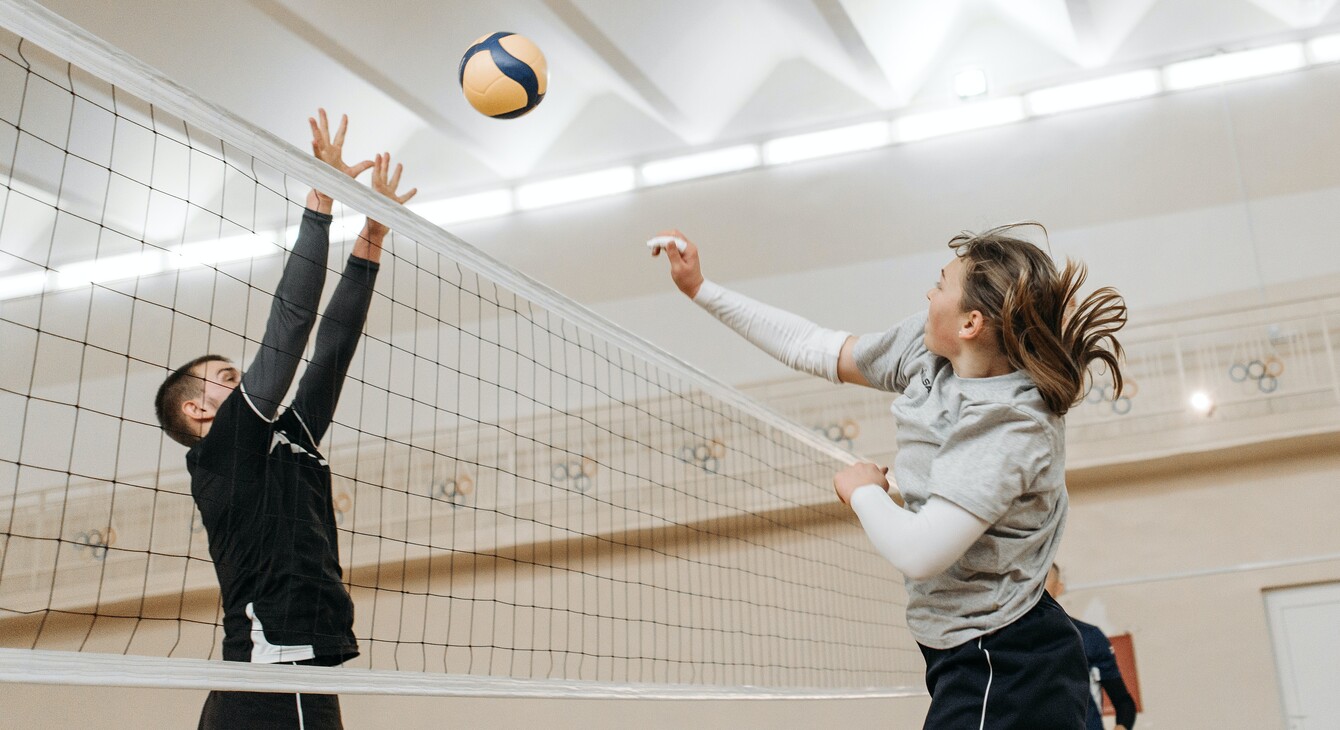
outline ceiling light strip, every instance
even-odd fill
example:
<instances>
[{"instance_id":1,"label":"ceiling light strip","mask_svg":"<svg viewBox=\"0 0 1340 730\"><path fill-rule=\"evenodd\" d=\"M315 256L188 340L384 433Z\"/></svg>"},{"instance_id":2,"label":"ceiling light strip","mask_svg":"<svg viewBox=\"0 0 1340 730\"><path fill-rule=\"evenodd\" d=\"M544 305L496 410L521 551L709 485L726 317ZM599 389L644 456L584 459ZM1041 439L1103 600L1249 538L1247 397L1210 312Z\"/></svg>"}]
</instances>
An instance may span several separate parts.
<instances>
[{"instance_id":1,"label":"ceiling light strip","mask_svg":"<svg viewBox=\"0 0 1340 730\"><path fill-rule=\"evenodd\" d=\"M1340 33L1306 40L1214 55L1032 91L1025 95L973 101L949 109L900 115L890 120L881 120L647 162L636 168L630 165L410 205L410 209L440 226L497 218L519 211L557 206L675 182L868 150L1016 122L1027 119L1153 96L1166 91L1180 91L1299 70L1309 66L1340 62ZM274 244L253 233L237 237L183 246L171 251L155 251L74 262L58 269L0 276L0 301L190 267L212 265L279 252Z\"/></svg>"},{"instance_id":2,"label":"ceiling light strip","mask_svg":"<svg viewBox=\"0 0 1340 730\"><path fill-rule=\"evenodd\" d=\"M1171 64L1163 67L1164 82L1167 89L1174 91L1190 89L1297 70L1307 66L1307 61L1302 43L1295 42L1209 56Z\"/></svg>"},{"instance_id":3,"label":"ceiling light strip","mask_svg":"<svg viewBox=\"0 0 1340 730\"><path fill-rule=\"evenodd\" d=\"M640 186L654 186L748 169L759 166L762 160L760 146L756 144L744 144L648 162L639 167Z\"/></svg>"}]
</instances>

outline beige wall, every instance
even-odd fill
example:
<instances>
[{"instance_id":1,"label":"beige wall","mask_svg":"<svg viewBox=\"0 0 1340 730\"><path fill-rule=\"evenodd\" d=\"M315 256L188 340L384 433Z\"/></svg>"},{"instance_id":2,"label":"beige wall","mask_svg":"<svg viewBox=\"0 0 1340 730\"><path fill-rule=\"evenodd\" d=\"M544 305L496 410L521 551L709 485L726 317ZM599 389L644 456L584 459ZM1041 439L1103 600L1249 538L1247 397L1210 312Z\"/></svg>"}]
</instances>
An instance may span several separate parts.
<instances>
[{"instance_id":1,"label":"beige wall","mask_svg":"<svg viewBox=\"0 0 1340 730\"><path fill-rule=\"evenodd\" d=\"M1132 633L1145 712L1140 718L1141 728L1273 728L1284 727L1263 592L1272 588L1340 580L1340 559L1313 560L1309 558L1340 555L1340 435L1333 434L1137 465L1082 471L1071 475L1072 510L1061 556L1070 590L1062 601L1073 615L1094 621L1110 633Z\"/></svg>"},{"instance_id":2,"label":"beige wall","mask_svg":"<svg viewBox=\"0 0 1340 730\"><path fill-rule=\"evenodd\" d=\"M1077 471L1071 475L1072 513L1061 555L1071 589L1063 602L1075 615L1100 623L1107 631L1133 633L1145 711L1139 720L1142 728L1202 728L1256 730L1283 726L1262 590L1270 588L1340 579L1340 560L1307 561L1308 557L1340 553L1340 530L1334 529L1340 508L1340 436L1333 434L1150 463ZM349 696L343 700L349 727L531 726L541 722L552 728L806 727L843 725L919 728L926 700L739 702L631 702L394 698ZM191 727L203 694L189 691L19 686L0 686L0 703L12 727L85 727L93 720L101 727ZM1299 563L1258 569L1239 569L1248 563Z\"/></svg>"},{"instance_id":3,"label":"beige wall","mask_svg":"<svg viewBox=\"0 0 1340 730\"><path fill-rule=\"evenodd\" d=\"M475 556L442 551L432 559L397 563L393 554L382 569L357 569L350 575L358 611L355 629L365 653L349 666L480 675L578 679L593 681L810 687L920 686L922 666L901 618L905 597L895 571L867 549L865 537L847 509L827 500L819 507L796 507L667 527L500 548ZM446 717L452 726L611 728L635 727L811 727L835 716L876 724L920 725L925 698L898 701L625 702L394 698L349 696L342 700L351 727L442 727ZM40 626L37 648L206 658L216 642L217 592L200 590L137 604L102 604L101 614L181 616L187 621L100 619L91 629L87 617L60 614L11 617L0 622L0 646L31 646ZM189 728L198 714L202 691L0 685L5 727L82 727L95 718L106 727ZM646 656L644 660L610 659L611 655Z\"/></svg>"},{"instance_id":4,"label":"beige wall","mask_svg":"<svg viewBox=\"0 0 1340 730\"><path fill-rule=\"evenodd\" d=\"M653 730L752 728L815 728L834 727L905 728L920 727L926 700L872 700L729 702L486 700L470 698L449 699L412 697L348 696L340 698L346 728L393 728L397 730L438 730L442 728L543 728L547 730L596 730L634 728ZM96 729L100 730L194 728L205 695L204 691L0 685L0 706L4 707L3 725L8 728Z\"/></svg>"}]
</instances>

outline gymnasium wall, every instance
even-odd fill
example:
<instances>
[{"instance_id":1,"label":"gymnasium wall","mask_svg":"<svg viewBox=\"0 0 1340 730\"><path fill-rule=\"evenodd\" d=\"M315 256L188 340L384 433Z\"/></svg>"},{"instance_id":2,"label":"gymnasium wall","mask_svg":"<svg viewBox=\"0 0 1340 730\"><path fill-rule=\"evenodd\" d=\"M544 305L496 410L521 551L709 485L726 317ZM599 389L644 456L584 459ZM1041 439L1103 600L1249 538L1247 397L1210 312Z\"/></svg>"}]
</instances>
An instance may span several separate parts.
<instances>
[{"instance_id":1,"label":"gymnasium wall","mask_svg":"<svg viewBox=\"0 0 1340 730\"><path fill-rule=\"evenodd\" d=\"M1340 117L1340 67L1330 66L1235 85L1172 95L864 154L730 176L463 226L456 233L726 381L742 385L781 377L788 372L715 323L671 288L663 260L649 261L641 241L661 227L678 226L703 245L708 276L833 328L879 331L918 308L949 252L941 244L957 231L1031 217L1049 224L1054 252L1087 260L1095 283L1116 284L1127 296L1135 319L1201 313L1216 307L1340 293L1340 147L1334 143L1334 120ZM1301 562L1290 567L1235 571L1249 562L1294 561L1340 552L1334 516L1340 512L1340 423L1329 434L1071 472L1072 512L1062 554L1071 589L1066 608L1114 633L1132 632L1146 710L1141 728L1267 728L1283 726L1262 590L1340 578L1340 561ZM725 703L614 702L346 697L348 727L535 726L559 728L800 727L845 724L919 728L925 700ZM201 692L2 685L0 695L7 722L19 727L191 727L203 697ZM212 619L212 593L192 598ZM612 252L608 263L592 255L594 241ZM841 260L861 262L834 265L834 247L845 248Z\"/></svg>"},{"instance_id":2,"label":"gymnasium wall","mask_svg":"<svg viewBox=\"0 0 1340 730\"><path fill-rule=\"evenodd\" d=\"M1070 592L1061 601L1073 615L1101 626L1108 634L1132 633L1145 712L1138 722L1144 728L1262 728L1285 727L1263 592L1269 589L1340 580L1340 559L1315 559L1340 554L1340 532L1335 529L1340 500L1340 431L1325 435L1118 467L1083 470L1068 475L1073 507L1060 555ZM1275 564L1279 567L1249 568L1252 564Z\"/></svg>"},{"instance_id":3,"label":"gymnasium wall","mask_svg":"<svg viewBox=\"0 0 1340 730\"><path fill-rule=\"evenodd\" d=\"M458 226L458 235L730 382L754 382L778 371L727 334L701 326L706 320L671 286L665 259L651 259L642 243L661 228L678 227L701 247L705 275L830 326L859 332L881 330L919 307L949 255L946 241L960 231L1031 219L1047 225L1056 257L1072 256L1090 264L1092 283L1118 286L1137 313L1227 299L1243 305L1260 291L1326 278L1319 286L1340 292L1340 256L1335 255L1340 221L1340 145L1334 144L1334 120L1340 117L1340 64L1214 88L1196 90L863 153L747 172Z\"/></svg>"},{"instance_id":4,"label":"gymnasium wall","mask_svg":"<svg viewBox=\"0 0 1340 730\"><path fill-rule=\"evenodd\" d=\"M881 330L924 305L924 294L950 253L939 244L960 230L1033 217L1049 225L1053 252L1087 261L1092 284L1114 284L1127 296L1134 324L1173 321L1259 304L1317 301L1340 294L1340 147L1334 144L1334 120L1340 112L1340 68L1333 67L1032 122L915 146L813 164L810 176L786 169L649 193L621 209L608 208L588 219L587 235L633 235L633 222L645 217L647 228L678 225L702 245L707 275L761 300L804 315L825 326L860 332ZM1144 728L1283 728L1283 718L1262 590L1340 579L1340 561L1309 562L1310 557L1340 552L1334 516L1340 513L1340 423L1333 408L1321 419L1297 417L1298 426L1322 435L1271 441L1270 430L1287 430L1290 415L1271 407L1268 431L1239 422L1230 438L1255 444L1147 460L1135 449L1117 465L1072 472L1072 515L1062 553L1072 589L1066 607L1115 633L1133 633L1146 712L1139 721ZM727 381L742 384L791 377L791 373L721 326L671 288L663 261L653 262L655 282L642 295L594 304L597 310ZM863 247L871 257L862 264L825 267L823 252L837 246ZM1300 565L1237 572L1235 566L1268 561L1303 561ZM1147 447L1177 443L1176 435L1148 434ZM1085 446L1086 462L1102 456L1098 443ZM761 249L769 274L751 273ZM1158 577L1200 570L1215 574L1167 579ZM872 457L887 449L864 444ZM1333 393L1317 396L1337 406Z\"/></svg>"},{"instance_id":5,"label":"gymnasium wall","mask_svg":"<svg viewBox=\"0 0 1340 730\"><path fill-rule=\"evenodd\" d=\"M885 611L901 616L906 597L893 570L874 555L861 570L888 576L887 605L866 601L851 615L864 621L853 635L849 623L823 617L833 606L811 612L769 611L785 591L830 601L852 577L849 570L799 572L789 587L714 568L714 564L751 566L776 561L781 553L815 557L832 551L832 541L855 543L866 539L848 510L835 503L815 509L795 508L762 512L766 520L720 520L619 534L516 545L478 555L445 552L384 571L373 567L352 571L354 585L380 585L409 594L354 588L356 636L402 638L405 645L373 640L349 666L480 674L504 677L570 678L596 681L629 676L637 681L679 684L762 684L784 682L796 686L832 685L835 679L805 668L799 652L837 631L844 642L896 647L893 652L868 651L834 642L814 662L857 667L875 657L890 657L903 671L899 679L916 688L921 680L920 654L904 633L890 630ZM621 702L346 697L342 699L347 727L439 728L468 726L582 728L683 727L692 721L705 727L787 726L806 717L811 727L838 712L882 725L895 717L900 726L919 724L925 698L894 702ZM63 615L18 617L0 621L0 646L29 646L40 627L39 649L105 651L206 658L216 640L217 589L206 588L101 608L105 613L165 618L181 615L184 622L100 618L91 632L87 617ZM204 692L0 685L0 698L12 727L71 727L97 722L106 727L171 728L192 726ZM740 613L734 630L715 632L678 628L715 623L724 609ZM737 540L704 541L701 529L722 530L735 524ZM635 605L646 619L635 623L601 618ZM570 601L572 613L531 610L525 607ZM697 595L709 586L718 587L731 605ZM613 590L606 573L634 582L631 590ZM666 590L634 585L640 575L653 576ZM629 561L623 543L652 549ZM454 595L451 604L425 601L425 594ZM610 660L609 655L666 657L658 660ZM730 657L772 669L731 666ZM450 648L415 644L421 636ZM588 600L598 610L582 615ZM507 651L522 644L535 651Z\"/></svg>"},{"instance_id":6,"label":"gymnasium wall","mask_svg":"<svg viewBox=\"0 0 1340 730\"><path fill-rule=\"evenodd\" d=\"M1165 459L1158 463L1082 470L1071 473L1072 510L1061 555L1071 590L1063 601L1069 611L1114 633L1132 633L1145 711L1138 720L1143 728L1211 727L1250 730L1283 726L1262 590L1271 588L1340 579L1340 559L1258 570L1233 570L1244 563L1299 560L1340 552L1340 534L1333 530L1340 459L1340 436L1330 435L1211 454ZM666 702L391 698L350 696L343 699L347 726L415 728L492 725L498 727L534 726L537 721L553 728L805 727L838 725L920 727L925 698L880 701ZM2 685L0 700L13 727L189 727L197 715L203 692ZM213 618L213 592L190 596L187 607L204 618ZM169 640L176 627L145 627L147 641ZM71 641L82 634L82 626L66 626ZM359 604L360 620L370 620L370 605ZM506 592L520 587L490 584L490 590ZM1129 585L1085 588L1124 579ZM889 610L901 610L894 595ZM1192 572L1207 575L1164 578Z\"/></svg>"}]
</instances>

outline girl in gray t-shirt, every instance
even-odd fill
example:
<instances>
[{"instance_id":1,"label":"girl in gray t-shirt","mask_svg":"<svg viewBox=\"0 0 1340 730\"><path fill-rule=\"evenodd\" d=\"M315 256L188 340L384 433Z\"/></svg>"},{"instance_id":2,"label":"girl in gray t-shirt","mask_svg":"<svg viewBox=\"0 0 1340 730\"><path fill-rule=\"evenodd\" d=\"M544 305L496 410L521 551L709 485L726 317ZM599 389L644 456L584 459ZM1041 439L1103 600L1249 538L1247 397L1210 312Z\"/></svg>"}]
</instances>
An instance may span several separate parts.
<instances>
[{"instance_id":1,"label":"girl in gray t-shirt","mask_svg":"<svg viewBox=\"0 0 1340 730\"><path fill-rule=\"evenodd\" d=\"M837 382L853 383L902 394L892 405L899 447L893 470L903 506L888 494L887 469L863 462L843 470L833 479L839 499L851 505L877 550L905 575L909 596L907 621L927 660L927 683L932 699L926 727L974 727L1083 728L1087 696L1087 668L1078 634L1060 606L1044 591L1045 576L1057 550L1066 515L1064 415L1082 396L1089 364L1096 360L1106 365L1121 393L1120 346L1114 335L1125 323L1125 306L1117 291L1105 287L1075 302L1087 270L1071 261L1060 271L1046 253L1005 226L979 234L964 233L949 241L954 254L927 295L929 308L882 333L860 336L829 330L704 280L695 247L676 230L652 241L664 244L677 288L742 335L789 367Z\"/></svg>"}]
</instances>

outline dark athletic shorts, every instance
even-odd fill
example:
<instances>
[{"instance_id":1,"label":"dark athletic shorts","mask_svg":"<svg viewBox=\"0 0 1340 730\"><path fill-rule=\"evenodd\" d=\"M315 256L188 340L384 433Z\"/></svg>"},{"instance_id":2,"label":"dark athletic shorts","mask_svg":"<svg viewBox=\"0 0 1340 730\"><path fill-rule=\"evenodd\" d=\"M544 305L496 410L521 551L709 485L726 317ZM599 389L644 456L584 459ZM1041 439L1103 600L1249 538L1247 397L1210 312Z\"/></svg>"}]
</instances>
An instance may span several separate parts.
<instances>
[{"instance_id":1,"label":"dark athletic shorts","mask_svg":"<svg viewBox=\"0 0 1340 730\"><path fill-rule=\"evenodd\" d=\"M204 704L197 730L232 730L241 728L262 730L343 730L338 696L329 694L248 692L236 691L211 691ZM327 664L321 658L287 663L309 665L322 665Z\"/></svg>"},{"instance_id":2,"label":"dark athletic shorts","mask_svg":"<svg viewBox=\"0 0 1340 730\"><path fill-rule=\"evenodd\" d=\"M1063 608L1046 592L1037 605L1015 622L987 635L944 651L920 646L927 663L926 681L932 700L924 727L928 730L984 729L989 730L1084 730L1089 696L1088 667L1079 634Z\"/></svg>"}]
</instances>

